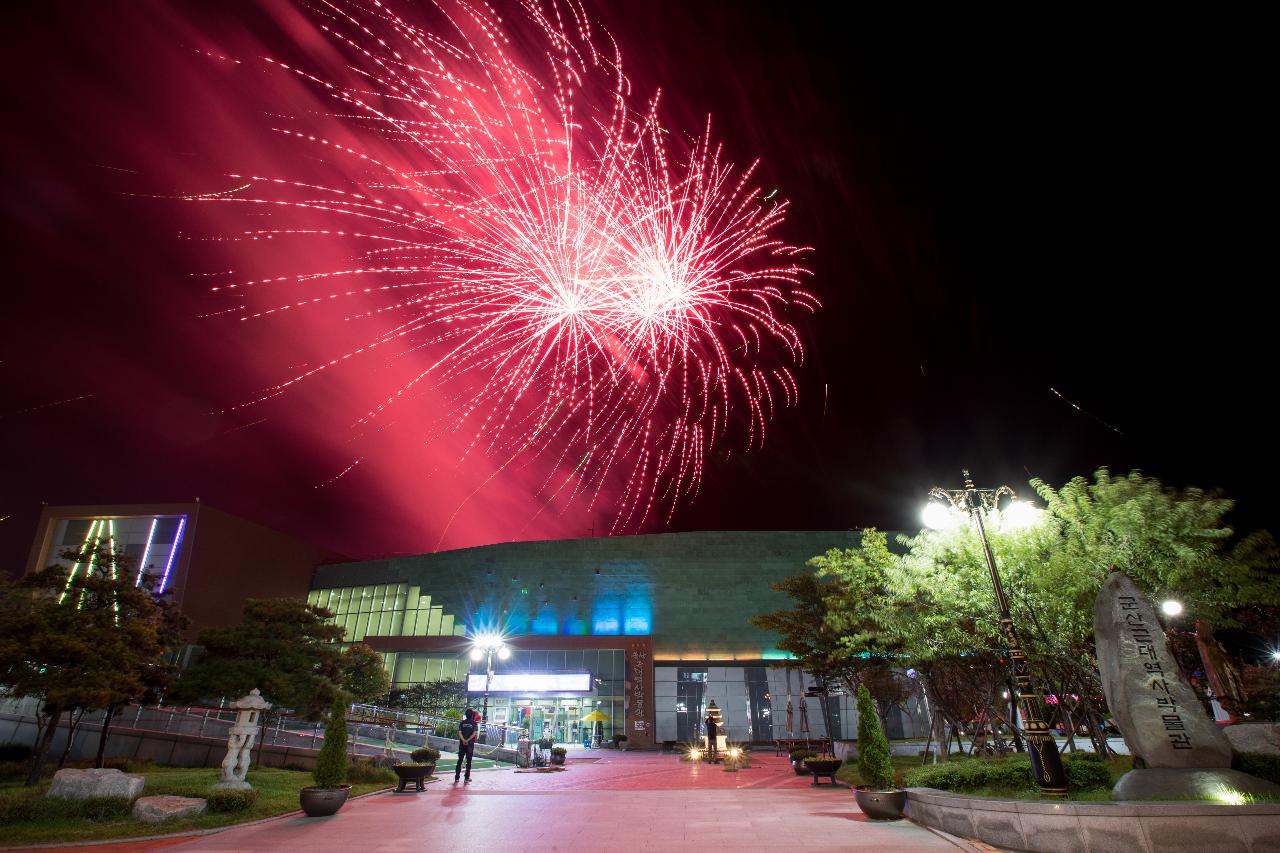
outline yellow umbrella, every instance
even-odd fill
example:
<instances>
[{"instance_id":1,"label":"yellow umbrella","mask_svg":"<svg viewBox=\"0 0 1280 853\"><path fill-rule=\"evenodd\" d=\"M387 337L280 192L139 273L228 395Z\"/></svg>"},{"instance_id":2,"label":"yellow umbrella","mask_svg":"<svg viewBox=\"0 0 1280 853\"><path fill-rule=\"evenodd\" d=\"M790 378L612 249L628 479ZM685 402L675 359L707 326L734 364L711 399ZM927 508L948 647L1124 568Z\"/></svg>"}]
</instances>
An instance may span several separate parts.
<instances>
[{"instance_id":1,"label":"yellow umbrella","mask_svg":"<svg viewBox=\"0 0 1280 853\"><path fill-rule=\"evenodd\" d=\"M611 719L608 715L597 709L582 718L582 721L593 722L602 722Z\"/></svg>"}]
</instances>

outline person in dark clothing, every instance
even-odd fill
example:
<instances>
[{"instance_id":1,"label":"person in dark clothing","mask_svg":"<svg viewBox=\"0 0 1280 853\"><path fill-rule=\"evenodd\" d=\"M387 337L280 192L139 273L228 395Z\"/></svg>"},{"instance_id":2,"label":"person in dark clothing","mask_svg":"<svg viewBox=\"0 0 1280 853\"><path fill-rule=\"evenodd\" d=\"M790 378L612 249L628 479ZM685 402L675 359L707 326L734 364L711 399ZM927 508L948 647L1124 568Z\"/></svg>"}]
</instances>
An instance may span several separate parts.
<instances>
[{"instance_id":1,"label":"person in dark clothing","mask_svg":"<svg viewBox=\"0 0 1280 853\"><path fill-rule=\"evenodd\" d=\"M464 719L459 725L458 734L459 738L458 755L457 763L455 767L455 784L463 772L463 763L465 758L466 766L465 782L469 782L475 742L479 735L479 724L474 711L469 708L464 711Z\"/></svg>"},{"instance_id":2,"label":"person in dark clothing","mask_svg":"<svg viewBox=\"0 0 1280 853\"><path fill-rule=\"evenodd\" d=\"M718 726L715 718L709 714L705 720L707 739L708 760L713 763L719 760L717 745Z\"/></svg>"}]
</instances>

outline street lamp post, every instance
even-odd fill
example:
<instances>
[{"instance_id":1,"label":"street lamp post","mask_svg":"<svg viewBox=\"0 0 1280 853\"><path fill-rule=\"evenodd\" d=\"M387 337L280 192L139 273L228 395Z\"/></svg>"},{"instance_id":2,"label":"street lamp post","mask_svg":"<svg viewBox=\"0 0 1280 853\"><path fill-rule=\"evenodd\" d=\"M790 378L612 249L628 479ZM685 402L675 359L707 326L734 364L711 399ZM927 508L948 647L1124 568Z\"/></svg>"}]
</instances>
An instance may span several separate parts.
<instances>
[{"instance_id":1,"label":"street lamp post","mask_svg":"<svg viewBox=\"0 0 1280 853\"><path fill-rule=\"evenodd\" d=\"M1011 672L1017 690L1025 739L1028 743L1033 775L1044 797L1065 797L1067 792L1066 776L1055 738L1046 723L1041 720L1038 707L1040 696L1033 688L1027 661L1011 617L1008 600L1001 583L986 530L986 513L997 511L1000 497L1015 497L1013 490L1007 486L991 489L976 489L968 472L963 472L965 487L960 490L946 490L934 487L928 494L936 503L929 505L944 509L940 504L949 504L952 509L967 514L976 524L998 606L1001 630L1006 642L1011 663ZM926 522L935 527L946 526L931 522L931 513L926 509ZM1021 504L1020 508L1024 513L1029 507Z\"/></svg>"},{"instance_id":2,"label":"street lamp post","mask_svg":"<svg viewBox=\"0 0 1280 853\"><path fill-rule=\"evenodd\" d=\"M487 730L488 718L487 714L489 695L494 674L493 659L495 652L500 660L506 660L510 655L510 649L505 643L501 635L495 634L481 634L473 637L472 646L470 657L474 661L486 660L486 673L485 690L483 696L481 719Z\"/></svg>"}]
</instances>

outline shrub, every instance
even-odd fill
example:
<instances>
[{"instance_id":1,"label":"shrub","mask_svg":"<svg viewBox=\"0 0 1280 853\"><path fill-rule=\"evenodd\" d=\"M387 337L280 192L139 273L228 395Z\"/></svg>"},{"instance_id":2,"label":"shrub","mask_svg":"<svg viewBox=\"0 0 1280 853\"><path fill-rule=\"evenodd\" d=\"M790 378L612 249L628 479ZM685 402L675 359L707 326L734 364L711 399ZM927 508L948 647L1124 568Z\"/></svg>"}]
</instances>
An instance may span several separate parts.
<instances>
[{"instance_id":1,"label":"shrub","mask_svg":"<svg viewBox=\"0 0 1280 853\"><path fill-rule=\"evenodd\" d=\"M804 759L817 757L817 753L811 750L803 748L794 749L789 752L789 755L792 762L799 761L803 761Z\"/></svg>"},{"instance_id":2,"label":"shrub","mask_svg":"<svg viewBox=\"0 0 1280 853\"><path fill-rule=\"evenodd\" d=\"M349 763L346 772L346 782L351 783L393 783L397 781L397 777L394 771L367 760L358 760Z\"/></svg>"},{"instance_id":3,"label":"shrub","mask_svg":"<svg viewBox=\"0 0 1280 853\"><path fill-rule=\"evenodd\" d=\"M1280 755L1267 753L1246 752L1235 754L1232 767L1243 772L1275 783L1280 784Z\"/></svg>"},{"instance_id":4,"label":"shrub","mask_svg":"<svg viewBox=\"0 0 1280 853\"><path fill-rule=\"evenodd\" d=\"M991 788L1007 790L1028 790L1036 787L1028 755L1023 754L1002 758L971 759L913 768L905 774L906 784L911 787L928 787L957 791ZM1112 783L1109 767L1092 753L1078 752L1062 756L1070 791L1098 788L1110 788Z\"/></svg>"},{"instance_id":5,"label":"shrub","mask_svg":"<svg viewBox=\"0 0 1280 853\"><path fill-rule=\"evenodd\" d=\"M312 773L316 786L324 788L333 788L343 785L347 774L347 736L344 699L340 696L335 698L326 722L324 742L317 758L316 766Z\"/></svg>"},{"instance_id":6,"label":"shrub","mask_svg":"<svg viewBox=\"0 0 1280 853\"><path fill-rule=\"evenodd\" d=\"M207 807L210 812L223 813L241 812L250 809L256 801L258 794L257 789L213 789L204 795L207 801Z\"/></svg>"},{"instance_id":7,"label":"shrub","mask_svg":"<svg viewBox=\"0 0 1280 853\"><path fill-rule=\"evenodd\" d=\"M889 746L873 704L871 696L865 685L860 685L857 692L857 706L859 715L858 730L858 769L864 784L875 790L884 790L894 787L894 776Z\"/></svg>"},{"instance_id":8,"label":"shrub","mask_svg":"<svg viewBox=\"0 0 1280 853\"><path fill-rule=\"evenodd\" d=\"M23 744L6 744L0 746L0 763L9 762L21 762L29 760L32 754L32 750L30 746Z\"/></svg>"},{"instance_id":9,"label":"shrub","mask_svg":"<svg viewBox=\"0 0 1280 853\"><path fill-rule=\"evenodd\" d=\"M457 721L461 720L463 715L461 711L457 709L447 709L443 715L445 722L442 722L435 732L436 736L447 738L458 738L459 730Z\"/></svg>"},{"instance_id":10,"label":"shrub","mask_svg":"<svg viewBox=\"0 0 1280 853\"><path fill-rule=\"evenodd\" d=\"M1111 773L1108 767L1097 753L1080 751L1069 753L1063 756L1063 762L1067 777L1069 790L1083 790L1095 788L1111 789L1112 785Z\"/></svg>"},{"instance_id":11,"label":"shrub","mask_svg":"<svg viewBox=\"0 0 1280 853\"><path fill-rule=\"evenodd\" d=\"M416 763L430 763L438 761L441 755L440 751L428 746L415 750L410 753L411 760Z\"/></svg>"},{"instance_id":12,"label":"shrub","mask_svg":"<svg viewBox=\"0 0 1280 853\"><path fill-rule=\"evenodd\" d=\"M558 757L563 757L567 755L567 751L565 747L555 746L551 748L551 755Z\"/></svg>"}]
</instances>

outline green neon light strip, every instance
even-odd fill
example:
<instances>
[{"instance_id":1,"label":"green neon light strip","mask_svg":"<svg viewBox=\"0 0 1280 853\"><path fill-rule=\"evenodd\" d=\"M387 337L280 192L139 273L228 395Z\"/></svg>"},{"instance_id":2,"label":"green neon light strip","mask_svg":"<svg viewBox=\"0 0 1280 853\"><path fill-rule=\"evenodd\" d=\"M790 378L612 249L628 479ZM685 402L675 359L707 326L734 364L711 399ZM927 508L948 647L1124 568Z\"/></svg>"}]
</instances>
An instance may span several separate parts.
<instances>
[{"instance_id":1,"label":"green neon light strip","mask_svg":"<svg viewBox=\"0 0 1280 853\"><path fill-rule=\"evenodd\" d=\"M58 600L59 604L63 602L70 587L71 582L74 578L80 565L79 559L73 565L72 569L68 577L67 584L64 589ZM81 555L87 547L90 540L93 536L95 530L100 523L100 520L94 520L87 532L85 539L80 550Z\"/></svg>"}]
</instances>

